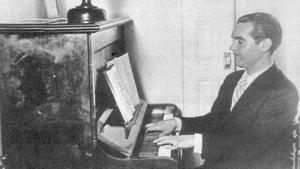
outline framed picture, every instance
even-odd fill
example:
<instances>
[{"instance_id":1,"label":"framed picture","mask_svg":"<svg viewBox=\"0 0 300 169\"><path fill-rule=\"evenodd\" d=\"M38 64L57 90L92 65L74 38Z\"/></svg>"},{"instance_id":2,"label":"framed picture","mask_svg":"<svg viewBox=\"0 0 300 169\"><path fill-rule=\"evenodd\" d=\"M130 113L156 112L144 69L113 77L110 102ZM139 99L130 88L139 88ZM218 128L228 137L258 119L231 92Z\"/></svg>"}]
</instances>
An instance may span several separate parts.
<instances>
[{"instance_id":1,"label":"framed picture","mask_svg":"<svg viewBox=\"0 0 300 169\"><path fill-rule=\"evenodd\" d=\"M57 18L59 17L59 13L58 9L57 0L44 0L44 2L46 10L47 18Z\"/></svg>"}]
</instances>

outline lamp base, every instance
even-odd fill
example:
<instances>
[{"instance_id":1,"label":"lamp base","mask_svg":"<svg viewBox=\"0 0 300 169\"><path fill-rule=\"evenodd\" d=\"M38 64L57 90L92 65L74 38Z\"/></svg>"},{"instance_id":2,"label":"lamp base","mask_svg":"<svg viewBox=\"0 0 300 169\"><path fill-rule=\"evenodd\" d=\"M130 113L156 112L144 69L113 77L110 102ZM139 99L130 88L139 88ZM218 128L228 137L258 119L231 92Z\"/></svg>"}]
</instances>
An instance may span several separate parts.
<instances>
[{"instance_id":1,"label":"lamp base","mask_svg":"<svg viewBox=\"0 0 300 169\"><path fill-rule=\"evenodd\" d=\"M98 8L90 4L81 4L81 5L69 10L67 14L68 22L70 24L93 24L93 23L106 20L106 13L104 9Z\"/></svg>"}]
</instances>

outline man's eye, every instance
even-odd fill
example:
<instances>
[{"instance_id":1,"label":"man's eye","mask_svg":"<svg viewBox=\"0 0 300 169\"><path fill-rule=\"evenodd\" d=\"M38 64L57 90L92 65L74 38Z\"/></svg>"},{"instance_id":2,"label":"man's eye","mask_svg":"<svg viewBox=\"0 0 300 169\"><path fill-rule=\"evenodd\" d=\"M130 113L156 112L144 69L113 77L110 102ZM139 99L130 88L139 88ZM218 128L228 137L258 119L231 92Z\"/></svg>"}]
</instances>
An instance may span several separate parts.
<instances>
[{"instance_id":1,"label":"man's eye","mask_svg":"<svg viewBox=\"0 0 300 169\"><path fill-rule=\"evenodd\" d=\"M245 42L239 40L238 43L240 45L241 45Z\"/></svg>"}]
</instances>

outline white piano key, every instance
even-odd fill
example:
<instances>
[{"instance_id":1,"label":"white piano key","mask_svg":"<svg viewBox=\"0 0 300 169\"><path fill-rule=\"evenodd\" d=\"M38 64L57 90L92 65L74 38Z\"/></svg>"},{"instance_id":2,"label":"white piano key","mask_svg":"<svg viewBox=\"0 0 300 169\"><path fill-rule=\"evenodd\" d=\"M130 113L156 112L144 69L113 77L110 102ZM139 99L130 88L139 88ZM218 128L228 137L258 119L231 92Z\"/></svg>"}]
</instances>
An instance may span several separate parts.
<instances>
[{"instance_id":1,"label":"white piano key","mask_svg":"<svg viewBox=\"0 0 300 169\"><path fill-rule=\"evenodd\" d=\"M169 147L168 149L169 145L163 145L165 146L160 146L158 152L158 156L161 157L171 157L171 151Z\"/></svg>"}]
</instances>

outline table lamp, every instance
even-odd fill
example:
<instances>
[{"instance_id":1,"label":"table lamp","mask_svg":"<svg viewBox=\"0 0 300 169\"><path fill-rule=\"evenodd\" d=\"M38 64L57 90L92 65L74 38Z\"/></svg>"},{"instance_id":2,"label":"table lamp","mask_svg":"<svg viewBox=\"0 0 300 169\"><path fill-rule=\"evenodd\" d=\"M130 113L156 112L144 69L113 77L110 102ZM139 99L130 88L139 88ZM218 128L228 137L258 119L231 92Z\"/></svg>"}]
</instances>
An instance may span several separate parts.
<instances>
[{"instance_id":1,"label":"table lamp","mask_svg":"<svg viewBox=\"0 0 300 169\"><path fill-rule=\"evenodd\" d=\"M105 10L92 5L91 0L82 0L82 1L81 5L69 10L67 14L68 22L70 24L93 24L93 23L101 21L106 20L106 14Z\"/></svg>"}]
</instances>

